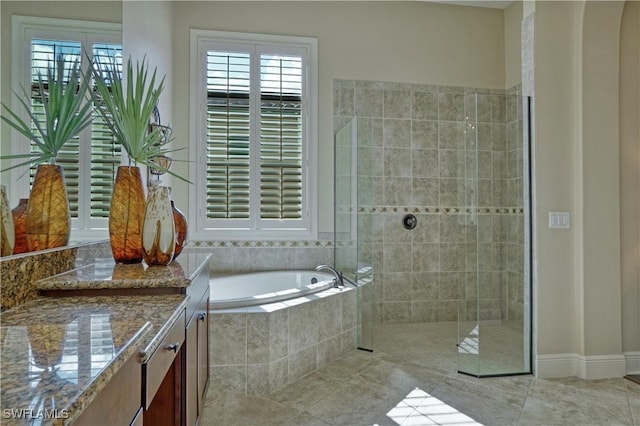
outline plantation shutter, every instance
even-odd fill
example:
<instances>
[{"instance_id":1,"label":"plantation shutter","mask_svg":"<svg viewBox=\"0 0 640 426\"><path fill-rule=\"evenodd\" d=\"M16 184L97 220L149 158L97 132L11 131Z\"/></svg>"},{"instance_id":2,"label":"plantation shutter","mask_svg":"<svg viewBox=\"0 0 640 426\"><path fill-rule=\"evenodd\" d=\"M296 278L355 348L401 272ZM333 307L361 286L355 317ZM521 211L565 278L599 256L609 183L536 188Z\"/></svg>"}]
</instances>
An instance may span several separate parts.
<instances>
[{"instance_id":1,"label":"plantation shutter","mask_svg":"<svg viewBox=\"0 0 640 426\"><path fill-rule=\"evenodd\" d=\"M75 60L80 57L81 47L81 42L35 39L31 43L31 76L30 83L32 112L42 122L44 118L44 110L42 100L38 94L39 75L46 81L49 64L55 65L55 58L59 55L63 55L66 71L70 70ZM71 218L78 218L79 184L79 137L75 137L66 144L59 153L55 162L63 167L70 205ZM31 184L35 176L36 167L35 165L30 168ZM31 152L39 152L34 142L31 142ZM37 128L32 124L33 130ZM65 72L65 78L69 74Z\"/></svg>"},{"instance_id":2,"label":"plantation shutter","mask_svg":"<svg viewBox=\"0 0 640 426\"><path fill-rule=\"evenodd\" d=\"M108 218L109 214L112 191L116 173L121 160L121 152L120 145L116 143L114 136L107 126L102 116L94 111L91 127L91 158L90 181L90 218ZM121 56L122 49L120 45L97 43L93 45L93 60L104 67L114 61L116 56Z\"/></svg>"},{"instance_id":3,"label":"plantation shutter","mask_svg":"<svg viewBox=\"0 0 640 426\"><path fill-rule=\"evenodd\" d=\"M116 172L120 162L120 145L116 143L110 131L99 114L94 113L91 125L78 136L69 141L59 153L56 162L63 167L70 205L71 216L74 220L74 228L91 228L93 219L107 219L109 215L111 195ZM44 116L43 104L38 94L38 72L46 79L48 64L55 64L55 58L60 54L64 56L65 69L70 70L75 60L81 57L83 47L81 42L46 39L33 39L31 43L31 102L34 114L40 118ZM110 63L116 57L121 56L122 49L120 44L93 43L92 49L93 59L102 64ZM35 176L36 166L30 168L31 185ZM33 141L31 147L32 153L36 149Z\"/></svg>"},{"instance_id":4,"label":"plantation shutter","mask_svg":"<svg viewBox=\"0 0 640 426\"><path fill-rule=\"evenodd\" d=\"M245 52L209 51L207 55L207 113L206 146L207 163L206 180L206 213L208 219L248 219L250 215L250 77L250 54Z\"/></svg>"},{"instance_id":5,"label":"plantation shutter","mask_svg":"<svg viewBox=\"0 0 640 426\"><path fill-rule=\"evenodd\" d=\"M260 58L260 85L261 91L260 126L260 219L300 219L302 215L302 57L262 54Z\"/></svg>"},{"instance_id":6,"label":"plantation shutter","mask_svg":"<svg viewBox=\"0 0 640 426\"><path fill-rule=\"evenodd\" d=\"M302 213L302 57L265 54L260 55L259 72L251 71L251 53L210 50L207 54L207 115L206 144L207 166L206 176L207 188L206 209L207 219L223 219L248 220L255 216L261 219L301 219ZM260 171L254 175L259 179L259 193L251 194L251 167ZM257 86L260 90L255 92L259 99L259 111L252 111L252 94ZM259 135L259 149L252 150L251 134ZM252 151L258 157L252 159ZM252 133L252 126L258 130Z\"/></svg>"}]
</instances>

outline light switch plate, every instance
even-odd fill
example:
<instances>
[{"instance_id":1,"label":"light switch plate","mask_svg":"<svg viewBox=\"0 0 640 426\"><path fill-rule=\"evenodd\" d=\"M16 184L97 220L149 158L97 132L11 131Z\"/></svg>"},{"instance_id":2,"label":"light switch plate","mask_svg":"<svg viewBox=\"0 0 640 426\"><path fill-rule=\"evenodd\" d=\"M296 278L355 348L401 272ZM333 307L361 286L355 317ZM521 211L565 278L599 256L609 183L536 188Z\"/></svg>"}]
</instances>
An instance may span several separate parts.
<instances>
[{"instance_id":1,"label":"light switch plate","mask_svg":"<svg viewBox=\"0 0 640 426\"><path fill-rule=\"evenodd\" d=\"M555 228L566 229L570 228L570 212L553 211L549 211L549 228Z\"/></svg>"}]
</instances>

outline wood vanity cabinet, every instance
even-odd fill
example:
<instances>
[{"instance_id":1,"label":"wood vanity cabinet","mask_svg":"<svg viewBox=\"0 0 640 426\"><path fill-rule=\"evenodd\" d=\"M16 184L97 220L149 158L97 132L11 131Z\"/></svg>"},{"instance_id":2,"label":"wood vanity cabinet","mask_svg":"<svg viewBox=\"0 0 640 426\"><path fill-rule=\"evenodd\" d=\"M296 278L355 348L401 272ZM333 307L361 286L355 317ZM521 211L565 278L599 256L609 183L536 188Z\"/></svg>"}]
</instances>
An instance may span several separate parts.
<instances>
[{"instance_id":1,"label":"wood vanity cabinet","mask_svg":"<svg viewBox=\"0 0 640 426\"><path fill-rule=\"evenodd\" d=\"M181 395L183 386L182 367L184 351L185 333L185 318L184 313L178 317L165 337L158 347L142 367L142 402L144 410L143 423L149 425L181 425L182 409Z\"/></svg>"},{"instance_id":2,"label":"wood vanity cabinet","mask_svg":"<svg viewBox=\"0 0 640 426\"><path fill-rule=\"evenodd\" d=\"M186 426L195 425L203 410L209 377L209 349L209 287L207 273L199 283L197 279L190 287L194 293L191 300L196 301L187 308L192 313L187 322L186 329L185 356L183 366L185 381L183 396L185 401L183 414Z\"/></svg>"},{"instance_id":3,"label":"wood vanity cabinet","mask_svg":"<svg viewBox=\"0 0 640 426\"><path fill-rule=\"evenodd\" d=\"M139 397L139 392L141 384L140 365L139 357L131 356L109 382L74 422L74 425L82 426L107 425L137 425L142 410Z\"/></svg>"},{"instance_id":4,"label":"wood vanity cabinet","mask_svg":"<svg viewBox=\"0 0 640 426\"><path fill-rule=\"evenodd\" d=\"M204 406L209 377L209 360L208 356L209 334L209 278L207 273L201 273L186 290L189 300L183 317L172 326L171 330L158 349L143 367L143 391L144 425L195 426ZM165 349L174 347L178 350L173 354ZM160 360L155 360L158 353Z\"/></svg>"},{"instance_id":5,"label":"wood vanity cabinet","mask_svg":"<svg viewBox=\"0 0 640 426\"><path fill-rule=\"evenodd\" d=\"M184 310L175 320L162 341L144 364L140 364L140 356L132 357L111 380L107 386L80 416L75 424L82 425L111 424L139 426L143 424L151 426L195 426L203 410L209 377L209 272L203 268L187 287L127 287L60 289L39 289L40 296L56 297L73 296L109 296L186 294L188 298Z\"/></svg>"}]
</instances>

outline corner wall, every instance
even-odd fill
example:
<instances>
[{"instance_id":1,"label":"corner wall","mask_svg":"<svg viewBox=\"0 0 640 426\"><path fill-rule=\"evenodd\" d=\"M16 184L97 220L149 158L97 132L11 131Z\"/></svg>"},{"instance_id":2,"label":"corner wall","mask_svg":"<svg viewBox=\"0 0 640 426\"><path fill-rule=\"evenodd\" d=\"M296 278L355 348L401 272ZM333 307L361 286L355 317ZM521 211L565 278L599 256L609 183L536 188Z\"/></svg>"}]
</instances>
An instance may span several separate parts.
<instances>
[{"instance_id":1,"label":"corner wall","mask_svg":"<svg viewBox=\"0 0 640 426\"><path fill-rule=\"evenodd\" d=\"M620 198L621 245L622 317L622 350L627 359L627 373L640 374L640 216L640 81L638 77L640 73L640 2L626 1L624 7L622 19L620 50Z\"/></svg>"},{"instance_id":2,"label":"corner wall","mask_svg":"<svg viewBox=\"0 0 640 426\"><path fill-rule=\"evenodd\" d=\"M536 231L535 270L536 280L537 374L541 377L577 376L588 379L620 377L627 371L629 357L624 354L623 328L637 332L634 315L623 317L621 286L620 211L625 185L637 185L637 180L621 184L619 121L621 116L619 94L620 58L629 54L620 50L620 25L624 2L535 2L535 105ZM549 229L548 211L571 211L571 229ZM629 286L637 289L637 281ZM632 340L629 347L637 348Z\"/></svg>"}]
</instances>

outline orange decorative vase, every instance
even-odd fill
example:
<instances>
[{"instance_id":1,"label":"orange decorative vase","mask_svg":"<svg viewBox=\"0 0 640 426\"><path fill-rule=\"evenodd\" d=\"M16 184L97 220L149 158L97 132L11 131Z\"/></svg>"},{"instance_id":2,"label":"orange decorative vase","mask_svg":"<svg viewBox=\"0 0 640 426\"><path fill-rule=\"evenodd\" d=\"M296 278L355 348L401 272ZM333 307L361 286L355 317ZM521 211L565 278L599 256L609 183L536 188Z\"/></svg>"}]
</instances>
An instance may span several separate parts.
<instances>
[{"instance_id":1,"label":"orange decorative vase","mask_svg":"<svg viewBox=\"0 0 640 426\"><path fill-rule=\"evenodd\" d=\"M150 187L145 210L143 228L143 250L145 262L149 265L168 265L172 260L174 256L175 246L175 235L174 216L170 201L168 187L155 184Z\"/></svg>"},{"instance_id":2,"label":"orange decorative vase","mask_svg":"<svg viewBox=\"0 0 640 426\"><path fill-rule=\"evenodd\" d=\"M28 203L25 228L28 247L31 251L64 246L69 242L71 223L69 203L62 166L53 164L40 164L37 168Z\"/></svg>"},{"instance_id":3,"label":"orange decorative vase","mask_svg":"<svg viewBox=\"0 0 640 426\"><path fill-rule=\"evenodd\" d=\"M15 234L15 244L13 252L15 255L29 251L26 235L26 221L28 202L27 198L20 199L18 204L12 211Z\"/></svg>"},{"instance_id":4,"label":"orange decorative vase","mask_svg":"<svg viewBox=\"0 0 640 426\"><path fill-rule=\"evenodd\" d=\"M142 227L144 219L145 206L144 191L140 171L137 166L118 166L110 207L109 224L109 234L112 253L117 263L139 263L143 260L142 239Z\"/></svg>"},{"instance_id":5,"label":"orange decorative vase","mask_svg":"<svg viewBox=\"0 0 640 426\"><path fill-rule=\"evenodd\" d=\"M5 185L0 185L0 216L1 221L0 236L1 243L0 248L0 256L7 256L13 254L15 239L13 216L9 206L8 198Z\"/></svg>"},{"instance_id":6,"label":"orange decorative vase","mask_svg":"<svg viewBox=\"0 0 640 426\"><path fill-rule=\"evenodd\" d=\"M176 238L175 245L174 259L177 258L182 251L184 246L186 242L187 234L187 221L185 216L175 205L173 200L171 200L171 207L173 211L174 222Z\"/></svg>"}]
</instances>

